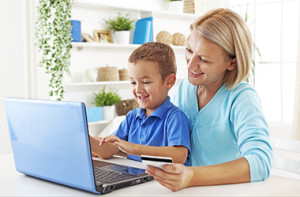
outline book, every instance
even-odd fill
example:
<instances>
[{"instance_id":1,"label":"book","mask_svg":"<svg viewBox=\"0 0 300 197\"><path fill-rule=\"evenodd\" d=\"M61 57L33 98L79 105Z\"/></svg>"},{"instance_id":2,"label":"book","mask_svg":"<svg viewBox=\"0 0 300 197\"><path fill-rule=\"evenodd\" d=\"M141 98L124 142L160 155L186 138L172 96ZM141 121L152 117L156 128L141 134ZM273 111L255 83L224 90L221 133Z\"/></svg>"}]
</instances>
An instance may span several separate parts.
<instances>
[{"instance_id":1,"label":"book","mask_svg":"<svg viewBox=\"0 0 300 197\"><path fill-rule=\"evenodd\" d=\"M135 23L135 28L133 40L133 44L142 44L147 42L151 42L153 39L153 17L147 17L149 18L144 18L137 20L136 25Z\"/></svg>"}]
</instances>

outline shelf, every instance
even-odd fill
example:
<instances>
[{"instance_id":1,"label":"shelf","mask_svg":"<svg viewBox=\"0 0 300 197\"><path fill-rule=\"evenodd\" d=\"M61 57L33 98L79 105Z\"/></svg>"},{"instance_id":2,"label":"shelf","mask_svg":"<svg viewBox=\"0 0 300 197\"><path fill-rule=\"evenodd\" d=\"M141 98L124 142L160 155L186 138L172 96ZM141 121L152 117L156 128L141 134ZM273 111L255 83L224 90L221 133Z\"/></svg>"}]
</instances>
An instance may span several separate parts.
<instances>
[{"instance_id":1,"label":"shelf","mask_svg":"<svg viewBox=\"0 0 300 197\"><path fill-rule=\"evenodd\" d=\"M87 82L79 83L81 82L71 83L65 84L66 87L79 86L109 86L122 85L120 86L124 85L125 86L130 85L129 81L101 81L99 82Z\"/></svg>"},{"instance_id":2,"label":"shelf","mask_svg":"<svg viewBox=\"0 0 300 197\"><path fill-rule=\"evenodd\" d=\"M121 10L131 12L149 12L153 14L151 15L157 15L182 18L188 19L195 19L199 17L199 15L197 15L189 13L178 13L169 11L161 10L153 10L149 9L139 8L126 7L126 5L122 6L113 5L112 3L110 6L109 1L106 1L102 2L98 0L77 0L77 2L72 6L78 8L98 9L118 10Z\"/></svg>"},{"instance_id":3,"label":"shelf","mask_svg":"<svg viewBox=\"0 0 300 197\"><path fill-rule=\"evenodd\" d=\"M79 100L83 102L88 106L92 106L93 98L93 93L100 91L105 86L110 89L119 91L120 96L124 99L132 98L131 85L129 81L111 81L85 82L91 78L95 79L94 73L89 74L93 76L88 77L89 69L100 67L106 64L120 68L124 68L127 64L128 58L135 49L141 46L140 44L121 44L111 43L89 42L72 42L71 70L72 74L63 81L66 99L73 100ZM116 0L109 1L105 0L76 0L72 7L72 16L76 19L82 21L82 29L88 33L92 33L94 29L106 29L102 19L115 15L118 12L128 12L134 19L134 20L147 17L153 17L153 39L155 40L156 35L159 31L166 30L172 33L179 32L187 36L191 31L187 28L182 28L189 26L198 16L193 14L183 13L178 13L162 10L167 5L163 2L154 3L151 1L144 1L136 0L134 4L129 5L128 1ZM176 83L174 87L178 86L185 75L181 74L186 72L186 63L184 56L186 46L171 46L175 54L178 71ZM99 122L93 122L89 123L89 128L92 133L96 134L110 123L101 121ZM173 95L176 89L172 88L169 93Z\"/></svg>"},{"instance_id":4,"label":"shelf","mask_svg":"<svg viewBox=\"0 0 300 197\"><path fill-rule=\"evenodd\" d=\"M130 88L130 82L128 81L106 81L104 82L84 82L68 83L64 85L65 89L66 92L81 91L96 91L100 89L104 86L120 89L126 89Z\"/></svg>"},{"instance_id":5,"label":"shelf","mask_svg":"<svg viewBox=\"0 0 300 197\"><path fill-rule=\"evenodd\" d=\"M183 19L181 20L190 19L195 20L200 17L199 16L199 15L192 14L186 13L179 13L168 11L153 11L154 16L163 16L177 18L177 17Z\"/></svg>"},{"instance_id":6,"label":"shelf","mask_svg":"<svg viewBox=\"0 0 300 197\"><path fill-rule=\"evenodd\" d=\"M73 4L73 8L81 8L94 9L98 9L115 10L125 10L133 12L138 12L143 11L140 9L136 8L132 8L124 6L117 6L112 4L108 4L110 3L109 1L103 2L96 0L95 1L91 0L76 0L78 1ZM144 11L146 11L146 10L142 10ZM148 11L150 11L149 9Z\"/></svg>"},{"instance_id":7,"label":"shelf","mask_svg":"<svg viewBox=\"0 0 300 197\"><path fill-rule=\"evenodd\" d=\"M142 45L138 44L109 44L99 43L81 42L72 42L72 48L78 51L80 51L84 49L116 49L133 50ZM169 45L171 46L173 50L185 50L186 46L177 46Z\"/></svg>"},{"instance_id":8,"label":"shelf","mask_svg":"<svg viewBox=\"0 0 300 197\"><path fill-rule=\"evenodd\" d=\"M99 90L99 87L107 86L108 87L120 89L126 89L130 88L130 82L128 81L107 81L103 82L103 81L101 82L84 82L68 83L64 85L66 92L77 91L81 90L85 91L89 91L94 90L92 91ZM178 77L175 84L177 85L181 84L180 83L183 79L182 77Z\"/></svg>"},{"instance_id":9,"label":"shelf","mask_svg":"<svg viewBox=\"0 0 300 197\"><path fill-rule=\"evenodd\" d=\"M77 50L80 51L85 48L89 48L104 49L114 49L116 48L128 50L129 49L135 49L141 45L135 44L127 44L129 45L123 44L106 44L102 43L80 42L72 42L72 48Z\"/></svg>"},{"instance_id":10,"label":"shelf","mask_svg":"<svg viewBox=\"0 0 300 197\"><path fill-rule=\"evenodd\" d=\"M102 121L89 122L88 125L91 126L102 125L106 125L110 123L112 121L110 120L100 120Z\"/></svg>"}]
</instances>

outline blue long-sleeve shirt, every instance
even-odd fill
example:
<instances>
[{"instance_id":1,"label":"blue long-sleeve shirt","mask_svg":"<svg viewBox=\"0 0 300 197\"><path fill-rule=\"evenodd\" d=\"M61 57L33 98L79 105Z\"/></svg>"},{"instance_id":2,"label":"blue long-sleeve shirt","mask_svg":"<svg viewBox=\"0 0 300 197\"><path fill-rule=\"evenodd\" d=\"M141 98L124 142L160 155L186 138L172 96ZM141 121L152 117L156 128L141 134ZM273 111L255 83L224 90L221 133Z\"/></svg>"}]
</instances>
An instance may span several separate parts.
<instances>
[{"instance_id":1,"label":"blue long-sleeve shirt","mask_svg":"<svg viewBox=\"0 0 300 197\"><path fill-rule=\"evenodd\" d=\"M183 79L174 98L174 104L184 111L190 122L192 130L191 139L191 145L190 164L193 166L213 165L235 160L242 157L246 158L250 167L250 171L251 181L257 181L264 180L269 177L271 167L272 149L270 145L269 130L268 126L263 114L258 93L248 84L242 81L238 86L231 90L227 89L224 85L220 88L210 102L199 111L197 99L197 87L189 83L187 79Z\"/></svg>"}]
</instances>

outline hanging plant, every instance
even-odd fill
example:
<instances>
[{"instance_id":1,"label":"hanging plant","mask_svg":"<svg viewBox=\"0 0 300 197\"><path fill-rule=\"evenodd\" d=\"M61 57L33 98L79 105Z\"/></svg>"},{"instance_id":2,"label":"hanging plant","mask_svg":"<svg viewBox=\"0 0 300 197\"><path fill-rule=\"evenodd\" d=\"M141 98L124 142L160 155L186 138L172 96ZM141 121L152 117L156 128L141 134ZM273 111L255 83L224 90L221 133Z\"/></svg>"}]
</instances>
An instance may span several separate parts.
<instances>
[{"instance_id":1,"label":"hanging plant","mask_svg":"<svg viewBox=\"0 0 300 197\"><path fill-rule=\"evenodd\" d=\"M42 57L38 65L45 68L45 72L49 75L49 95L59 100L63 99L64 89L62 82L64 74L65 73L69 74L70 58L70 51L72 47L71 42L71 31L72 25L70 20L71 16L71 12L72 4L74 0L39 0L39 5L37 8L36 35L37 45L39 49L42 54Z\"/></svg>"}]
</instances>

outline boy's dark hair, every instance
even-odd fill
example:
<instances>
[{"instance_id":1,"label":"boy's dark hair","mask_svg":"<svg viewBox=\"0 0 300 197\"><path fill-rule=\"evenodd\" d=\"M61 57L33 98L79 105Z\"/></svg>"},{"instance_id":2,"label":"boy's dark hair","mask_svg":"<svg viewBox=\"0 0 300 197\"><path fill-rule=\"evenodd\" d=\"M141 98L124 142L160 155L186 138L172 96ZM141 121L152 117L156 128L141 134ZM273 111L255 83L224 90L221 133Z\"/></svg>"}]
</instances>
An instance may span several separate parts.
<instances>
[{"instance_id":1,"label":"boy's dark hair","mask_svg":"<svg viewBox=\"0 0 300 197\"><path fill-rule=\"evenodd\" d=\"M156 42L147 42L149 43L145 43L139 47L135 50L133 52L130 56L128 60L129 63L133 63L134 64L141 60L146 61L156 62L159 68L161 74L162 80L163 81L165 80L167 76L173 73L176 74L177 69L175 60L175 56L173 51L171 47L162 43Z\"/></svg>"}]
</instances>

